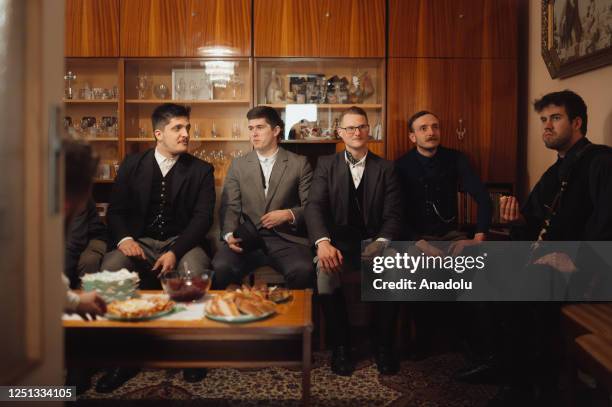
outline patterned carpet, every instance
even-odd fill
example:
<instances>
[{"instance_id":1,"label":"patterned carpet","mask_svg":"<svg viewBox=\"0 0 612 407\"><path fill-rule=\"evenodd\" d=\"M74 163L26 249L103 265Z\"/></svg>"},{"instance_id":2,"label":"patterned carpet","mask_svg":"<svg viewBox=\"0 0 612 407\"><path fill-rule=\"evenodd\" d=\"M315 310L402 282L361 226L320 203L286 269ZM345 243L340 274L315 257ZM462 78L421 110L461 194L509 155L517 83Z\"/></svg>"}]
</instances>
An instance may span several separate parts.
<instances>
[{"instance_id":1,"label":"patterned carpet","mask_svg":"<svg viewBox=\"0 0 612 407\"><path fill-rule=\"evenodd\" d=\"M431 407L481 407L495 394L496 386L470 385L454 382L451 377L452 373L466 364L459 354L448 354L438 355L419 362L406 361L401 363L401 372L395 376L380 376L372 360L361 361L352 377L348 378L334 375L329 368L329 353L316 351L311 378L311 404L315 406L350 406ZM76 405L85 406L151 405L173 406L299 406L301 396L301 371L281 368L260 369L211 369L203 382L193 384L184 381L180 370L145 369L112 394L99 394L92 388L80 397ZM94 376L94 383L103 374L99 373Z\"/></svg>"}]
</instances>

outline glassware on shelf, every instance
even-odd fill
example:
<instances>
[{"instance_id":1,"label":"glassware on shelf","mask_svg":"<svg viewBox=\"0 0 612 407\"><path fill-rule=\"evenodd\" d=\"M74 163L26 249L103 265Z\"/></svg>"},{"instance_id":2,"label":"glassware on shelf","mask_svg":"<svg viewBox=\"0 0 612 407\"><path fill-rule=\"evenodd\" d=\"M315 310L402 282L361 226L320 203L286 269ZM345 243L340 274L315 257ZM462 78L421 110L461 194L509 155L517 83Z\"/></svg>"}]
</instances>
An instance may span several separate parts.
<instances>
[{"instance_id":1,"label":"glassware on shelf","mask_svg":"<svg viewBox=\"0 0 612 407\"><path fill-rule=\"evenodd\" d=\"M201 128L200 124L196 123L195 123L193 127L193 138L196 139L200 139L201 137Z\"/></svg>"},{"instance_id":2,"label":"glassware on shelf","mask_svg":"<svg viewBox=\"0 0 612 407\"><path fill-rule=\"evenodd\" d=\"M92 91L88 82L84 83L84 87L79 89L79 99L87 100L91 100L93 97Z\"/></svg>"},{"instance_id":3,"label":"glassware on shelf","mask_svg":"<svg viewBox=\"0 0 612 407\"><path fill-rule=\"evenodd\" d=\"M192 100L196 100L200 98L200 94L202 83L203 82L199 81L193 79L189 81L189 89L190 95Z\"/></svg>"},{"instance_id":4,"label":"glassware on shelf","mask_svg":"<svg viewBox=\"0 0 612 407\"><path fill-rule=\"evenodd\" d=\"M175 85L176 99L180 100L184 99L185 94L187 86L185 80L181 77L176 81Z\"/></svg>"},{"instance_id":5,"label":"glassware on shelf","mask_svg":"<svg viewBox=\"0 0 612 407\"><path fill-rule=\"evenodd\" d=\"M275 69L272 69L270 76L270 80L266 89L266 104L272 104L280 102L283 93L282 90L280 79L277 75Z\"/></svg>"},{"instance_id":6,"label":"glassware on shelf","mask_svg":"<svg viewBox=\"0 0 612 407\"><path fill-rule=\"evenodd\" d=\"M66 81L65 94L65 98L68 99L72 99L74 98L74 94L72 86L72 81L76 80L77 76L72 71L68 71L64 77L65 81Z\"/></svg>"},{"instance_id":7,"label":"glassware on shelf","mask_svg":"<svg viewBox=\"0 0 612 407\"><path fill-rule=\"evenodd\" d=\"M219 135L217 131L215 122L213 120L212 124L211 133L211 138L218 138L219 136Z\"/></svg>"},{"instance_id":8,"label":"glassware on shelf","mask_svg":"<svg viewBox=\"0 0 612 407\"><path fill-rule=\"evenodd\" d=\"M154 96L158 99L165 99L168 97L169 91L168 87L165 84L161 83L160 84L156 84L153 89Z\"/></svg>"},{"instance_id":9,"label":"glassware on shelf","mask_svg":"<svg viewBox=\"0 0 612 407\"><path fill-rule=\"evenodd\" d=\"M141 138L147 138L147 132L145 128L143 127L139 127L138 130L138 137Z\"/></svg>"},{"instance_id":10,"label":"glassware on shelf","mask_svg":"<svg viewBox=\"0 0 612 407\"><path fill-rule=\"evenodd\" d=\"M237 73L233 75L232 75L229 82L228 83L229 88L230 86L232 100L233 99L241 99L243 96L244 83L240 78L239 74Z\"/></svg>"},{"instance_id":11,"label":"glassware on shelf","mask_svg":"<svg viewBox=\"0 0 612 407\"><path fill-rule=\"evenodd\" d=\"M112 88L111 93L112 91L112 98L114 99L118 99L119 97L119 89L117 85L114 85Z\"/></svg>"},{"instance_id":12,"label":"glassware on shelf","mask_svg":"<svg viewBox=\"0 0 612 407\"><path fill-rule=\"evenodd\" d=\"M237 139L238 139L241 137L241 133L240 124L237 122L233 122L232 127L232 138Z\"/></svg>"},{"instance_id":13,"label":"glassware on shelf","mask_svg":"<svg viewBox=\"0 0 612 407\"><path fill-rule=\"evenodd\" d=\"M145 99L147 95L146 96L150 83L149 84L149 79L146 72L145 74L139 75L137 77L137 84L136 88L138 92L138 99Z\"/></svg>"}]
</instances>

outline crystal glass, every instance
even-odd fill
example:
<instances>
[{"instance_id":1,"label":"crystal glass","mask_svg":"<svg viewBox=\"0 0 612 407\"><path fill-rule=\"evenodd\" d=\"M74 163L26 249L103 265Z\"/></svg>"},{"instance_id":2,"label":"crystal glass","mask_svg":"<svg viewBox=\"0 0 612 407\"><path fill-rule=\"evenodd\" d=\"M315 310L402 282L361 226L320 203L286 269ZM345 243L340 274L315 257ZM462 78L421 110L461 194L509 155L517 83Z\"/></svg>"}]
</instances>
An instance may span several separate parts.
<instances>
[{"instance_id":1,"label":"crystal glass","mask_svg":"<svg viewBox=\"0 0 612 407\"><path fill-rule=\"evenodd\" d=\"M181 78L176 81L175 86L175 93L176 91L175 98L179 100L184 99L184 96L187 89L187 86L185 81L184 78Z\"/></svg>"},{"instance_id":2,"label":"crystal glass","mask_svg":"<svg viewBox=\"0 0 612 407\"><path fill-rule=\"evenodd\" d=\"M137 84L136 88L138 91L138 99L145 99L150 83L149 84L149 79L146 73L142 74L144 75L138 75L137 78Z\"/></svg>"},{"instance_id":3,"label":"crystal glass","mask_svg":"<svg viewBox=\"0 0 612 407\"><path fill-rule=\"evenodd\" d=\"M164 290L172 300L180 302L194 302L202 298L210 288L214 274L214 271L205 268L201 271L197 271L188 267L188 264L185 268L171 271L165 273L160 276L161 284Z\"/></svg>"},{"instance_id":4,"label":"crystal glass","mask_svg":"<svg viewBox=\"0 0 612 407\"><path fill-rule=\"evenodd\" d=\"M238 122L234 122L232 125L232 138L237 139L239 139L241 136L241 132L240 125Z\"/></svg>"}]
</instances>

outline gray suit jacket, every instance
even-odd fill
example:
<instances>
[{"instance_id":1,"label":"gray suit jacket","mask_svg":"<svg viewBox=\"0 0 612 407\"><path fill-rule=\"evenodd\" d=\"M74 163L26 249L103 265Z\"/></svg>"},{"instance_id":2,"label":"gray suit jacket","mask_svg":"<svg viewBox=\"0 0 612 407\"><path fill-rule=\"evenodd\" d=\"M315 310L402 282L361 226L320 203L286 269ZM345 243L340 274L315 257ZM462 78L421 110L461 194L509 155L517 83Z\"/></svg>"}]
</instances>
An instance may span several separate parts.
<instances>
[{"instance_id":1,"label":"gray suit jacket","mask_svg":"<svg viewBox=\"0 0 612 407\"><path fill-rule=\"evenodd\" d=\"M245 156L233 160L225 179L220 207L221 239L228 233L233 231L240 225L242 212L248 215L259 229L261 226L261 218L264 214L273 210L286 209L291 209L295 217L295 224L284 223L273 230L283 238L296 243L308 245L303 212L306 205L312 177L312 169L306 158L288 151L280 147L270 177L267 195L264 195L260 163L256 152L252 151Z\"/></svg>"}]
</instances>

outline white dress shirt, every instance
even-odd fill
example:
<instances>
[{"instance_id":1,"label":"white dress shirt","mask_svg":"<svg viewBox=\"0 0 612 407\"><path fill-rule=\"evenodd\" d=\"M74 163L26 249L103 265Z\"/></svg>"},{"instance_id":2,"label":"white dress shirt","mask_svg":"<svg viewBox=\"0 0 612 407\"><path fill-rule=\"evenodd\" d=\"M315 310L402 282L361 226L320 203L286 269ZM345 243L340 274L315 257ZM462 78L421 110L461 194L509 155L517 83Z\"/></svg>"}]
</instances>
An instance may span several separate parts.
<instances>
[{"instance_id":1,"label":"white dress shirt","mask_svg":"<svg viewBox=\"0 0 612 407\"><path fill-rule=\"evenodd\" d=\"M157 163L162 173L162 176L165 177L168 173L171 170L178 160L178 156L174 158L168 158L159 153L158 149L156 147L154 154Z\"/></svg>"},{"instance_id":2,"label":"white dress shirt","mask_svg":"<svg viewBox=\"0 0 612 407\"><path fill-rule=\"evenodd\" d=\"M279 149L277 149L271 156L265 157L256 152L260 163L261 168L263 172L265 180L264 195L267 196L267 192L269 188L269 183L272 170L277 158L278 153Z\"/></svg>"},{"instance_id":3,"label":"white dress shirt","mask_svg":"<svg viewBox=\"0 0 612 407\"><path fill-rule=\"evenodd\" d=\"M349 167L355 188L358 188L363 176L367 154L367 151L363 158L359 160L356 164L351 164L347 156L345 150L345 160Z\"/></svg>"}]
</instances>

